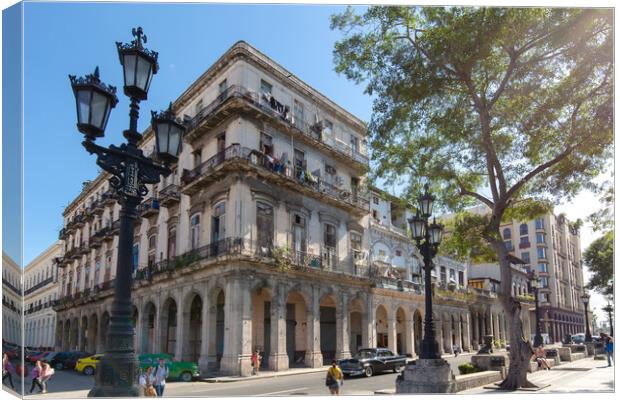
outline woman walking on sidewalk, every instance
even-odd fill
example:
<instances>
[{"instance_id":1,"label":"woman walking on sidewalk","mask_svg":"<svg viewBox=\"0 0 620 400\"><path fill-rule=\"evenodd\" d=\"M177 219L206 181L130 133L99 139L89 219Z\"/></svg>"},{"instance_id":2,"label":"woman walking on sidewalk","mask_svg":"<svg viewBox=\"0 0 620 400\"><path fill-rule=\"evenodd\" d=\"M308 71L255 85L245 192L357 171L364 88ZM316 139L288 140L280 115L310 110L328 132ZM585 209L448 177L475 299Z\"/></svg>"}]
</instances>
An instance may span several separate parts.
<instances>
[{"instance_id":1,"label":"woman walking on sidewalk","mask_svg":"<svg viewBox=\"0 0 620 400\"><path fill-rule=\"evenodd\" d=\"M53 368L51 368L49 364L45 362L42 362L42 365L40 377L40 381L42 388L43 388L42 393L47 393L47 383L55 372Z\"/></svg>"},{"instance_id":2,"label":"woman walking on sidewalk","mask_svg":"<svg viewBox=\"0 0 620 400\"><path fill-rule=\"evenodd\" d=\"M332 360L332 366L328 369L326 379L326 385L329 388L331 395L339 395L340 388L343 384L343 374L341 370L338 366L336 360Z\"/></svg>"},{"instance_id":3,"label":"woman walking on sidewalk","mask_svg":"<svg viewBox=\"0 0 620 400\"><path fill-rule=\"evenodd\" d=\"M32 393L34 389L35 385L39 387L41 394L44 390L44 388L41 382L41 377L42 367L41 362L37 360L31 372L32 383L31 384L30 393Z\"/></svg>"},{"instance_id":4,"label":"woman walking on sidewalk","mask_svg":"<svg viewBox=\"0 0 620 400\"><path fill-rule=\"evenodd\" d=\"M12 365L7 354L5 353L3 354L2 373L2 381L4 385L4 380L8 378L10 385L12 389L15 389L12 378L12 374L14 370Z\"/></svg>"}]
</instances>

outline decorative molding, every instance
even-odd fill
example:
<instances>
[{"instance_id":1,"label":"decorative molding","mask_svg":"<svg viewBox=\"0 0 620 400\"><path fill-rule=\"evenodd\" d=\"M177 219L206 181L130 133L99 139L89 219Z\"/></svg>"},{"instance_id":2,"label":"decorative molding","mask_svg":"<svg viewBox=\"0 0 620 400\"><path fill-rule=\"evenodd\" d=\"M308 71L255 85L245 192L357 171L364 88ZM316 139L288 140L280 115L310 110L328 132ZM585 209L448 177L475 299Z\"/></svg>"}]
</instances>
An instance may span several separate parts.
<instances>
[{"instance_id":1,"label":"decorative molding","mask_svg":"<svg viewBox=\"0 0 620 400\"><path fill-rule=\"evenodd\" d=\"M324 223L324 222L332 224L338 227L340 226L340 220L336 217L331 214L319 211L321 212L317 213L319 214L319 222Z\"/></svg>"}]
</instances>

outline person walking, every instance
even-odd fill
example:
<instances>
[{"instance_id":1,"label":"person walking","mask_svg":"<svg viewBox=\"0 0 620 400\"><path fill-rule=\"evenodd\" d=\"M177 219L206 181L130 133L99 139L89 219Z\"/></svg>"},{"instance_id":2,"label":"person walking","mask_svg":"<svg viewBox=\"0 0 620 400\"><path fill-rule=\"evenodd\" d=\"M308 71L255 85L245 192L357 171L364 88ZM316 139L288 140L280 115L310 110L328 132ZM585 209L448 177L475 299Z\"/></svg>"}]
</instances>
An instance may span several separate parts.
<instances>
[{"instance_id":1,"label":"person walking","mask_svg":"<svg viewBox=\"0 0 620 400\"><path fill-rule=\"evenodd\" d=\"M614 344L613 337L609 336L610 335L605 335L605 347L607 358L608 363L608 367L612 367L613 358Z\"/></svg>"},{"instance_id":2,"label":"person walking","mask_svg":"<svg viewBox=\"0 0 620 400\"><path fill-rule=\"evenodd\" d=\"M34 389L35 385L39 387L41 393L43 392L44 388L41 382L41 376L42 368L41 361L37 360L31 372L32 383L31 384L30 393L32 393Z\"/></svg>"},{"instance_id":3,"label":"person walking","mask_svg":"<svg viewBox=\"0 0 620 400\"><path fill-rule=\"evenodd\" d=\"M12 378L12 374L14 370L9 358L7 354L5 353L3 354L2 371L2 383L4 384L4 380L8 378L10 385L12 389L15 389Z\"/></svg>"},{"instance_id":4,"label":"person walking","mask_svg":"<svg viewBox=\"0 0 620 400\"><path fill-rule=\"evenodd\" d=\"M42 388L43 388L42 393L47 393L47 383L51 378L55 371L48 363L42 361L41 365L42 365L40 377L40 381Z\"/></svg>"},{"instance_id":5,"label":"person walking","mask_svg":"<svg viewBox=\"0 0 620 400\"><path fill-rule=\"evenodd\" d=\"M453 352L455 357L457 357L460 352L460 349L458 345L454 344L452 348Z\"/></svg>"},{"instance_id":6,"label":"person walking","mask_svg":"<svg viewBox=\"0 0 620 400\"><path fill-rule=\"evenodd\" d=\"M138 396L141 397L146 396L146 384L147 380L145 371L141 368L139 369L138 382Z\"/></svg>"},{"instance_id":7,"label":"person walking","mask_svg":"<svg viewBox=\"0 0 620 400\"><path fill-rule=\"evenodd\" d=\"M326 379L326 386L328 386L331 395L339 395L340 389L344 382L343 381L344 376L341 370L338 366L336 360L332 360L331 367L328 369Z\"/></svg>"},{"instance_id":8,"label":"person walking","mask_svg":"<svg viewBox=\"0 0 620 400\"><path fill-rule=\"evenodd\" d=\"M162 397L165 387L166 379L169 373L168 367L164 363L164 359L160 358L159 363L156 367L154 373L154 380L153 380L156 393L158 397Z\"/></svg>"},{"instance_id":9,"label":"person walking","mask_svg":"<svg viewBox=\"0 0 620 400\"><path fill-rule=\"evenodd\" d=\"M262 358L257 348L253 354L252 353L251 360L251 364L253 368L252 373L254 375L258 375Z\"/></svg>"}]
</instances>

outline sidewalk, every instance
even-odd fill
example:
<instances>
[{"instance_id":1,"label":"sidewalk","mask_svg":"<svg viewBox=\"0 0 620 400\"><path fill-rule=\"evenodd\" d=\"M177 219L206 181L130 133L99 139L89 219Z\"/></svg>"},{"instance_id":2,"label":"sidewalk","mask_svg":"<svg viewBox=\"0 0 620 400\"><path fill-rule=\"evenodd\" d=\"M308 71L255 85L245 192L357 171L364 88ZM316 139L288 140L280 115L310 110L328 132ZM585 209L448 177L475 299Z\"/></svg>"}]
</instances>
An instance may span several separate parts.
<instances>
[{"instance_id":1,"label":"sidewalk","mask_svg":"<svg viewBox=\"0 0 620 400\"><path fill-rule=\"evenodd\" d=\"M571 362L564 362L548 371L540 371L528 374L528 380L542 388L534 393L566 393L587 392L591 393L600 392L613 392L615 383L614 380L614 367L607 367L607 361L595 360L591 357ZM497 394L506 393L488 387L479 387L460 392L458 394Z\"/></svg>"},{"instance_id":2,"label":"sidewalk","mask_svg":"<svg viewBox=\"0 0 620 400\"><path fill-rule=\"evenodd\" d=\"M227 376L203 378L198 380L205 382L214 383L236 382L261 379L272 378L280 376L287 376L320 372L327 371L329 365L317 368L293 368L282 371L267 371L261 372L257 375L242 377L244 376Z\"/></svg>"}]
</instances>

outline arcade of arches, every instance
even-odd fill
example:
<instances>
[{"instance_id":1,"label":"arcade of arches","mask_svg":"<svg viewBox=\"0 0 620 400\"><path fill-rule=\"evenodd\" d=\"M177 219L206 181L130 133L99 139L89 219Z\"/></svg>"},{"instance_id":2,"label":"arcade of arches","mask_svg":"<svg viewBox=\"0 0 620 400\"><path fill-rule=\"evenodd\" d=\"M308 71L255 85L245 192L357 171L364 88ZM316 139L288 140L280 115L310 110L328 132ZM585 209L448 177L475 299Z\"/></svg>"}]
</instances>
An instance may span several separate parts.
<instances>
[{"instance_id":1,"label":"arcade of arches","mask_svg":"<svg viewBox=\"0 0 620 400\"><path fill-rule=\"evenodd\" d=\"M218 370L226 374L246 376L251 373L251 352L257 349L263 354L262 369L283 370L295 367L318 367L336 358L347 358L363 347L386 347L397 353L414 356L418 353L423 334L424 306L422 293L396 291L369 287L363 281L349 280L343 284L312 281L250 271L239 271L235 274L197 281L142 287L133 292L133 322L135 329L134 347L138 353L166 352L178 359L197 361L202 373ZM507 323L497 303L483 297L473 305L439 298L435 300L434 316L436 335L442 352L450 352L455 344L465 351L478 349L485 334L492 334L498 339L507 340ZM100 352L104 350L112 297L102 301L59 312L55 348Z\"/></svg>"}]
</instances>

